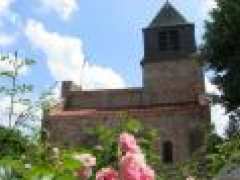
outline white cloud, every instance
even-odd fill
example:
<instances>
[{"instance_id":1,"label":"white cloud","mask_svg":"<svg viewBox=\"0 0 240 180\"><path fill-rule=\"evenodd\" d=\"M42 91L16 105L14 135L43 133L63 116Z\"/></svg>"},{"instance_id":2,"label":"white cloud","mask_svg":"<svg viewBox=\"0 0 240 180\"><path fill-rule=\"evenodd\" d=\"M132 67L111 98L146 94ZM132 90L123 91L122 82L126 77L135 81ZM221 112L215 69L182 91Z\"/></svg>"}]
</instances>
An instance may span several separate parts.
<instances>
[{"instance_id":1,"label":"white cloud","mask_svg":"<svg viewBox=\"0 0 240 180\"><path fill-rule=\"evenodd\" d=\"M40 0L43 4L44 7L49 10L52 10L59 15L62 19L66 20L69 19L73 12L75 12L78 8L78 0Z\"/></svg>"},{"instance_id":2,"label":"white cloud","mask_svg":"<svg viewBox=\"0 0 240 180\"><path fill-rule=\"evenodd\" d=\"M208 16L209 13L211 9L215 8L216 6L217 5L215 0L201 0L202 6L202 11L204 16Z\"/></svg>"},{"instance_id":3,"label":"white cloud","mask_svg":"<svg viewBox=\"0 0 240 180\"><path fill-rule=\"evenodd\" d=\"M214 122L216 132L220 135L223 136L225 135L225 130L228 124L229 120L229 118L227 114L226 116L226 112L224 107L220 105L215 105L211 107L211 117L213 124Z\"/></svg>"},{"instance_id":4,"label":"white cloud","mask_svg":"<svg viewBox=\"0 0 240 180\"><path fill-rule=\"evenodd\" d=\"M211 108L211 120L214 125L215 125L215 129L216 131L219 135L224 136L226 127L227 127L229 120L229 118L224 107L222 105L218 104L216 105L212 105ZM222 94L216 86L211 83L210 79L211 75L212 77L211 72L208 72L205 78L205 82L206 92L211 94L220 95Z\"/></svg>"},{"instance_id":5,"label":"white cloud","mask_svg":"<svg viewBox=\"0 0 240 180\"><path fill-rule=\"evenodd\" d=\"M69 80L73 81L78 84L80 83L84 89L88 89L109 88L109 89L116 88L121 88L125 86L123 79L115 72L111 68L103 67L96 65L91 64L83 60L85 59L82 46L82 43L80 39L76 37L66 36L61 35L55 32L48 32L45 28L42 23L33 20L29 20L26 26L25 33L27 37L34 47L38 48L43 51L47 58L48 66L53 77L58 81Z\"/></svg>"},{"instance_id":6,"label":"white cloud","mask_svg":"<svg viewBox=\"0 0 240 180\"><path fill-rule=\"evenodd\" d=\"M10 10L10 5L15 1L13 0L0 0L0 15L4 15L6 13Z\"/></svg>"},{"instance_id":7,"label":"white cloud","mask_svg":"<svg viewBox=\"0 0 240 180\"><path fill-rule=\"evenodd\" d=\"M85 88L90 89L94 89L109 88L107 89L121 88L125 87L125 84L123 80L120 75L115 72L110 68L106 67L102 67L97 65L92 65L88 63L86 63L83 69L82 73L82 77L80 80L84 85Z\"/></svg>"},{"instance_id":8,"label":"white cloud","mask_svg":"<svg viewBox=\"0 0 240 180\"><path fill-rule=\"evenodd\" d=\"M218 95L221 95L221 93L219 89L218 89L216 85L212 84L210 79L208 78L210 77L205 77L205 84L207 93Z\"/></svg>"},{"instance_id":9,"label":"white cloud","mask_svg":"<svg viewBox=\"0 0 240 180\"><path fill-rule=\"evenodd\" d=\"M0 31L0 46L7 46L13 44L15 42L16 38L14 35L10 35L5 33L1 33Z\"/></svg>"}]
</instances>

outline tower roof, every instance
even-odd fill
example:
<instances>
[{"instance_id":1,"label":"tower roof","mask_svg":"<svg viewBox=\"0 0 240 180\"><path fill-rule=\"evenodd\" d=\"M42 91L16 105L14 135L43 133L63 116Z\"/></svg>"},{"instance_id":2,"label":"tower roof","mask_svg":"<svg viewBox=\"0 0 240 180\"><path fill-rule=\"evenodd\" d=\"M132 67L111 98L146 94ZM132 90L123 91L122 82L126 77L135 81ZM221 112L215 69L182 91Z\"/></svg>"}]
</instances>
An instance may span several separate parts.
<instances>
[{"instance_id":1,"label":"tower roof","mask_svg":"<svg viewBox=\"0 0 240 180\"><path fill-rule=\"evenodd\" d=\"M173 5L172 5L167 1L161 9L159 13L157 15L153 20L149 26L150 27L157 27L168 26L172 26L182 24L188 24L187 20L182 16L180 12L173 7Z\"/></svg>"}]
</instances>

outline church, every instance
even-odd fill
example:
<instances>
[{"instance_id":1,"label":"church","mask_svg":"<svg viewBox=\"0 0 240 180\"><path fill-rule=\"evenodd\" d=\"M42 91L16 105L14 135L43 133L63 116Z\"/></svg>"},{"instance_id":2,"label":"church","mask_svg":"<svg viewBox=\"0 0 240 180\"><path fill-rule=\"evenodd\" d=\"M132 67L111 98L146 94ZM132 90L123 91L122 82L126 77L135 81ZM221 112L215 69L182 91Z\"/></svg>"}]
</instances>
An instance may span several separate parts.
<instances>
[{"instance_id":1,"label":"church","mask_svg":"<svg viewBox=\"0 0 240 180\"><path fill-rule=\"evenodd\" d=\"M207 126L210 122L210 116L209 103L204 100L205 89L204 84L204 77L202 69L196 57L195 27L193 23L188 22L181 13L175 9L171 3L167 2L163 5L160 11L148 26L143 29L144 49L144 56L140 64L142 69L143 87L121 89L83 90L79 87L75 86L72 82L66 81L62 83L62 103L56 108L44 115L43 126L47 129L49 142L57 146L66 145L71 146L85 144L89 139L84 133L86 128L93 127L97 124L101 123L110 127L119 123L121 119L120 114L125 112L130 116L139 120L144 124L158 129L159 133L159 138L156 144L159 151L159 155L164 163L174 163L183 162L191 158L192 154L203 144L204 138L203 128Z\"/></svg>"}]
</instances>

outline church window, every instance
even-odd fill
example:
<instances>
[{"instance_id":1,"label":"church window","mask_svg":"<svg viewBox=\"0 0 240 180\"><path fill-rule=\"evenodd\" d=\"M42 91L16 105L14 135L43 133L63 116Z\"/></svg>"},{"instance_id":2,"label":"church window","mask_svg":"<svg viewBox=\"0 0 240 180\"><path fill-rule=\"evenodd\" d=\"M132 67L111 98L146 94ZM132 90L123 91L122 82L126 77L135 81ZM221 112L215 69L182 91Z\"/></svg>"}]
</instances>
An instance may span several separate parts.
<instances>
[{"instance_id":1,"label":"church window","mask_svg":"<svg viewBox=\"0 0 240 180\"><path fill-rule=\"evenodd\" d=\"M167 141L163 143L162 152L162 156L164 164L165 163L172 163L173 161L173 146L172 142L168 141Z\"/></svg>"},{"instance_id":2,"label":"church window","mask_svg":"<svg viewBox=\"0 0 240 180\"><path fill-rule=\"evenodd\" d=\"M169 31L169 49L172 50L177 51L179 48L179 34L177 30L173 30Z\"/></svg>"},{"instance_id":3,"label":"church window","mask_svg":"<svg viewBox=\"0 0 240 180\"><path fill-rule=\"evenodd\" d=\"M162 51L166 51L167 49L167 33L165 32L160 32L159 35L159 50Z\"/></svg>"},{"instance_id":4,"label":"church window","mask_svg":"<svg viewBox=\"0 0 240 180\"><path fill-rule=\"evenodd\" d=\"M180 47L180 43L179 32L176 30L169 30L171 31L160 32L159 35L159 41L158 39L159 45L159 50L162 51L178 51Z\"/></svg>"}]
</instances>

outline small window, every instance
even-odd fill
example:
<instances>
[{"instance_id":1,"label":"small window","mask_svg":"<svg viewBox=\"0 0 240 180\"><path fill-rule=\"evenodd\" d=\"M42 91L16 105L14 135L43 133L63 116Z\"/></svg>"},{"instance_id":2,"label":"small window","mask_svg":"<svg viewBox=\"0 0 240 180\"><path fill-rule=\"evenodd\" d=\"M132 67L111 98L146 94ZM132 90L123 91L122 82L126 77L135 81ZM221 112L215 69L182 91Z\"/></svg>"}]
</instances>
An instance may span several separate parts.
<instances>
[{"instance_id":1,"label":"small window","mask_svg":"<svg viewBox=\"0 0 240 180\"><path fill-rule=\"evenodd\" d=\"M167 141L163 143L162 152L162 156L164 164L165 163L173 163L173 144L169 141Z\"/></svg>"},{"instance_id":2,"label":"small window","mask_svg":"<svg viewBox=\"0 0 240 180\"><path fill-rule=\"evenodd\" d=\"M179 31L175 30L169 30L171 31L161 32L159 34L159 38L158 36L159 40L158 39L159 46L159 50L162 51L178 51L180 48L180 42Z\"/></svg>"},{"instance_id":3,"label":"small window","mask_svg":"<svg viewBox=\"0 0 240 180\"><path fill-rule=\"evenodd\" d=\"M167 33L165 32L160 32L159 35L159 50L162 51L166 51L167 49Z\"/></svg>"},{"instance_id":4,"label":"small window","mask_svg":"<svg viewBox=\"0 0 240 180\"><path fill-rule=\"evenodd\" d=\"M169 31L169 49L172 50L176 51L179 50L179 32L176 30L173 30Z\"/></svg>"}]
</instances>

